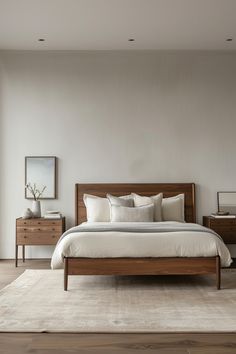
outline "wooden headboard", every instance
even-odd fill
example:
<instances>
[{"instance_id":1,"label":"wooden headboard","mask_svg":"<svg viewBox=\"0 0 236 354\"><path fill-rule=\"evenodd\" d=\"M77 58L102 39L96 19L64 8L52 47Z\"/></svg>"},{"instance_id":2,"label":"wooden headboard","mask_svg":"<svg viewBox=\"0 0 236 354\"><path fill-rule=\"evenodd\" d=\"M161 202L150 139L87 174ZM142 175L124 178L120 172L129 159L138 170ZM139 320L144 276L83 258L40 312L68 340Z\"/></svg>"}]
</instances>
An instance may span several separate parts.
<instances>
[{"instance_id":1,"label":"wooden headboard","mask_svg":"<svg viewBox=\"0 0 236 354\"><path fill-rule=\"evenodd\" d=\"M106 194L109 193L113 195L118 196L134 193L145 196L149 196L157 194L163 192L164 197L169 197L174 196L181 193L185 193L185 218L186 222L196 222L195 190L195 183L149 183L151 184L144 183L138 184L114 183L110 184L75 184L75 226L87 220L86 215L86 209L83 200L83 196L85 193L95 195L101 197L106 197Z\"/></svg>"}]
</instances>

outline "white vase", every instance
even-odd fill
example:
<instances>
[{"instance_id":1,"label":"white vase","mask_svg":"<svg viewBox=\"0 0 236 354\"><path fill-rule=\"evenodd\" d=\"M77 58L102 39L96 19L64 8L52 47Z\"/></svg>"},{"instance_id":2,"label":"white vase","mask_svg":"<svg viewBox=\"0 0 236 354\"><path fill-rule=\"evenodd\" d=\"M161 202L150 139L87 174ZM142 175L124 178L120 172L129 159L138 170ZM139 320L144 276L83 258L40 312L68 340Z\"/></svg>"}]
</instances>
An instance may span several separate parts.
<instances>
[{"instance_id":1,"label":"white vase","mask_svg":"<svg viewBox=\"0 0 236 354\"><path fill-rule=\"evenodd\" d=\"M41 217L41 208L40 201L36 200L38 201L33 200L32 205L32 209L33 215L36 219L37 218Z\"/></svg>"}]
</instances>

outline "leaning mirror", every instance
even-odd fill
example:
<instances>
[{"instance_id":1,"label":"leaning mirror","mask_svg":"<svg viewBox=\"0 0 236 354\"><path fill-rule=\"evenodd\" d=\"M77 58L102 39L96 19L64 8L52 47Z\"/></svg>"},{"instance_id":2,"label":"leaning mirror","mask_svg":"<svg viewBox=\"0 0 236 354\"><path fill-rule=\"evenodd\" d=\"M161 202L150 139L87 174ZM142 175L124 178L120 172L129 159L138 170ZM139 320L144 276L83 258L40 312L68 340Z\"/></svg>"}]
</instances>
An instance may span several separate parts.
<instances>
[{"instance_id":1,"label":"leaning mirror","mask_svg":"<svg viewBox=\"0 0 236 354\"><path fill-rule=\"evenodd\" d=\"M57 160L55 156L26 156L25 159L25 185L29 184L32 186L36 185L37 189L41 190L44 189L43 193L40 197L40 199L56 199L56 192L57 188L56 183L57 179L56 172L56 160ZM25 199L33 199L28 189L26 187L25 192Z\"/></svg>"},{"instance_id":2,"label":"leaning mirror","mask_svg":"<svg viewBox=\"0 0 236 354\"><path fill-rule=\"evenodd\" d=\"M224 212L232 214L236 214L236 192L219 192L217 193L218 205L218 212Z\"/></svg>"}]
</instances>

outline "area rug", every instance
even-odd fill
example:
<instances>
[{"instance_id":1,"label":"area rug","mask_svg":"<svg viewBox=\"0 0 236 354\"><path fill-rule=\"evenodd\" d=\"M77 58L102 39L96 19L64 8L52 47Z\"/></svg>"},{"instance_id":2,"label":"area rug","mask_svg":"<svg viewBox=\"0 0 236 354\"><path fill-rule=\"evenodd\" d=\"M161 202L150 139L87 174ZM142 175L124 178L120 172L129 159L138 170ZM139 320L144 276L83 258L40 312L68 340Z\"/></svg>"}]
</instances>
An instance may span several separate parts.
<instances>
[{"instance_id":1,"label":"area rug","mask_svg":"<svg viewBox=\"0 0 236 354\"><path fill-rule=\"evenodd\" d=\"M0 331L7 332L109 332L117 333L159 332L236 332L236 270L222 271L222 290L216 291L214 276L132 276L127 277L99 276L69 276L69 292L63 291L63 270L26 270L22 275L0 292Z\"/></svg>"}]
</instances>

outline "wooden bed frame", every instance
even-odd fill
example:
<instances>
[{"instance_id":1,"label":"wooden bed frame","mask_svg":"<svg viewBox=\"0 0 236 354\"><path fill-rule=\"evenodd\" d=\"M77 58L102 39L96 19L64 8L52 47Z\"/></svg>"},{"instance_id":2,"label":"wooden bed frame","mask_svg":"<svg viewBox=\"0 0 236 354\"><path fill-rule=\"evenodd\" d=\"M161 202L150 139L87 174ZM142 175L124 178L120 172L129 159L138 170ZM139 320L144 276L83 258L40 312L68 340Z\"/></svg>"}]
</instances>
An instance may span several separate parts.
<instances>
[{"instance_id":1,"label":"wooden bed frame","mask_svg":"<svg viewBox=\"0 0 236 354\"><path fill-rule=\"evenodd\" d=\"M220 290L221 282L221 271L220 257L186 257L156 258L152 257L148 258L82 258L64 257L64 290L68 290L68 276L71 275L168 275L191 275L216 274L216 287ZM163 192L164 197L170 197L182 193L185 195L185 218L186 222L196 222L195 187L194 183L181 183L129 184L75 184L75 215L76 225L86 221L86 209L83 200L84 193L91 194L102 197L105 197L107 193L119 196L132 193L136 193L140 195L150 196Z\"/></svg>"}]
</instances>

